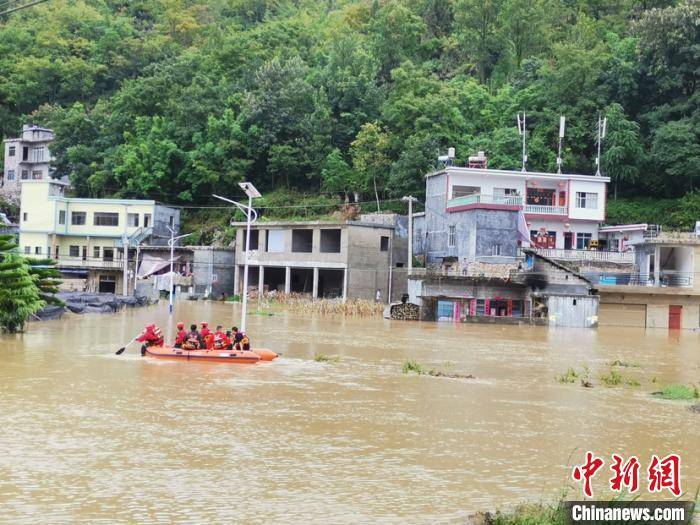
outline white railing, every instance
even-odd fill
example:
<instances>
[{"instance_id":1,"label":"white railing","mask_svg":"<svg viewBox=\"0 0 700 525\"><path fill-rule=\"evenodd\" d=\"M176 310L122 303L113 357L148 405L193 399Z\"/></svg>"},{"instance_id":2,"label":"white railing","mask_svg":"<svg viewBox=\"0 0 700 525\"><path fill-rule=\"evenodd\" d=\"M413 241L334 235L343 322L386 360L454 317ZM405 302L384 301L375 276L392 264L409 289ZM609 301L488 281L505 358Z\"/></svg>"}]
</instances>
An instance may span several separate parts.
<instances>
[{"instance_id":1,"label":"white railing","mask_svg":"<svg viewBox=\"0 0 700 525\"><path fill-rule=\"evenodd\" d=\"M87 268L110 269L122 269L122 260L114 259L116 260L107 260L99 258L88 258L65 256L60 256L56 259L58 267L72 267Z\"/></svg>"},{"instance_id":2,"label":"white railing","mask_svg":"<svg viewBox=\"0 0 700 525\"><path fill-rule=\"evenodd\" d=\"M567 207L563 206L534 205L526 204L524 208L525 213L539 214L548 215L567 215L568 211Z\"/></svg>"},{"instance_id":3,"label":"white railing","mask_svg":"<svg viewBox=\"0 0 700 525\"><path fill-rule=\"evenodd\" d=\"M482 194L478 193L455 198L448 201L448 208L451 207L461 206L477 204L493 204L522 206L523 200L521 196L495 195Z\"/></svg>"},{"instance_id":4,"label":"white railing","mask_svg":"<svg viewBox=\"0 0 700 525\"><path fill-rule=\"evenodd\" d=\"M552 259L587 261L596 261L617 263L624 264L633 264L635 260L634 252L613 252L605 251L583 250L550 249L533 247L533 249L539 254Z\"/></svg>"}]
</instances>

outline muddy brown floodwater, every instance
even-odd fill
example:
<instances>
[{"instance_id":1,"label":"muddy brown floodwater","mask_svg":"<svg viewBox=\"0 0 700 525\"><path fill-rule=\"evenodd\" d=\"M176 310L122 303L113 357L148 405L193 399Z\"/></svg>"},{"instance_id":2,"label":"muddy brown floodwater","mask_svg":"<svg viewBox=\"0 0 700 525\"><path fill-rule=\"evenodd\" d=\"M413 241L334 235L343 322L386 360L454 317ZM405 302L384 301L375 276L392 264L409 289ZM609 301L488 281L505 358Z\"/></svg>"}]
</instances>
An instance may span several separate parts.
<instances>
[{"instance_id":1,"label":"muddy brown floodwater","mask_svg":"<svg viewBox=\"0 0 700 525\"><path fill-rule=\"evenodd\" d=\"M683 488L693 493L700 482L700 418L684 403L659 400L648 395L662 383L696 383L700 376L700 335L616 329L580 330L418 323L356 318L310 318L286 313L250 316L249 330L254 342L283 353L276 362L251 365L162 362L140 357L134 345L121 357L113 353L151 318L168 328L167 307L162 305L110 315L84 315L29 326L27 334L0 337L0 523L86 523L458 523L473 511L512 507L521 502L555 502L568 484L571 463L581 461L586 450L640 456L644 468L650 453L683 455ZM177 305L174 319L232 323L233 307L226 304L184 303ZM402 363L410 358L430 367L476 376L468 380L402 374ZM637 379L642 386L603 387L597 379L617 359L640 365L619 369L626 380ZM555 381L569 366L581 371L587 365L596 388L588 389ZM316 363L316 354L340 356L338 362ZM609 473L598 476L593 487L602 492Z\"/></svg>"}]
</instances>

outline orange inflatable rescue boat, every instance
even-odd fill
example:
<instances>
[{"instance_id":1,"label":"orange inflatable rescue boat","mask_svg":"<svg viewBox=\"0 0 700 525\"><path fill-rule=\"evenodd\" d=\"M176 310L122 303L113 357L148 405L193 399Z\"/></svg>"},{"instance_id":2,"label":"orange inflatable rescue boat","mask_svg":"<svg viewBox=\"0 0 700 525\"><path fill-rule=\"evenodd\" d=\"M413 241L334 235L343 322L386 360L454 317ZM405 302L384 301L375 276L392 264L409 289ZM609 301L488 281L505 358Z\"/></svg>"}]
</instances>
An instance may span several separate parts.
<instances>
[{"instance_id":1,"label":"orange inflatable rescue boat","mask_svg":"<svg viewBox=\"0 0 700 525\"><path fill-rule=\"evenodd\" d=\"M188 350L164 345L146 347L142 355L144 355L160 359L180 360L206 362L219 362L243 364L254 364L260 361L271 361L279 356L278 354L268 349L264 349L260 348L253 351L245 350Z\"/></svg>"}]
</instances>

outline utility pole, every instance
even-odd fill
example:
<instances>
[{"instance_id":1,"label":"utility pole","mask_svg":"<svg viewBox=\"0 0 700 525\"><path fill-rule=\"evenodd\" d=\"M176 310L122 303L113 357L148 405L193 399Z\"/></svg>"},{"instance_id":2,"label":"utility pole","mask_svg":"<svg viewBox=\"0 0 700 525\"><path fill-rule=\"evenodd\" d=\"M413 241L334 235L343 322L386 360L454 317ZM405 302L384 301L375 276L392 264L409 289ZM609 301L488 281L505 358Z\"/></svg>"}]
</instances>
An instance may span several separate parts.
<instances>
[{"instance_id":1,"label":"utility pole","mask_svg":"<svg viewBox=\"0 0 700 525\"><path fill-rule=\"evenodd\" d=\"M186 234L178 236L175 236L175 230L168 226L168 230L171 232L171 237L168 242L170 249L170 273L169 296L169 314L172 315L173 309L174 281L174 273L173 269L174 261L174 248L175 242L182 238L183 238L188 236L192 234Z\"/></svg>"},{"instance_id":2,"label":"utility pole","mask_svg":"<svg viewBox=\"0 0 700 525\"><path fill-rule=\"evenodd\" d=\"M401 200L408 203L408 273L411 274L413 267L413 202L417 201L416 197L410 196L404 196Z\"/></svg>"},{"instance_id":3,"label":"utility pole","mask_svg":"<svg viewBox=\"0 0 700 525\"><path fill-rule=\"evenodd\" d=\"M597 148L596 167L596 176L602 176L601 167L601 150L602 142L606 134L606 130L607 118L601 118L601 114L599 111L598 118Z\"/></svg>"},{"instance_id":4,"label":"utility pole","mask_svg":"<svg viewBox=\"0 0 700 525\"><path fill-rule=\"evenodd\" d=\"M140 254L140 244L142 243L138 242L136 246L136 256L134 268L134 282L133 295L136 296L137 278L139 254Z\"/></svg>"},{"instance_id":5,"label":"utility pole","mask_svg":"<svg viewBox=\"0 0 700 525\"><path fill-rule=\"evenodd\" d=\"M248 197L248 204L247 206L238 202L213 194L212 196L216 198L233 204L240 210L246 214L246 234L244 264L243 289L242 296L241 331L245 334L246 328L247 302L248 290L248 277L251 225L257 220L258 216L257 212L252 208L252 199L263 197L251 182L242 182L238 184Z\"/></svg>"},{"instance_id":6,"label":"utility pole","mask_svg":"<svg viewBox=\"0 0 700 525\"><path fill-rule=\"evenodd\" d=\"M128 248L129 242L128 235L124 232L122 236L123 256L123 294L121 295L128 296Z\"/></svg>"}]
</instances>

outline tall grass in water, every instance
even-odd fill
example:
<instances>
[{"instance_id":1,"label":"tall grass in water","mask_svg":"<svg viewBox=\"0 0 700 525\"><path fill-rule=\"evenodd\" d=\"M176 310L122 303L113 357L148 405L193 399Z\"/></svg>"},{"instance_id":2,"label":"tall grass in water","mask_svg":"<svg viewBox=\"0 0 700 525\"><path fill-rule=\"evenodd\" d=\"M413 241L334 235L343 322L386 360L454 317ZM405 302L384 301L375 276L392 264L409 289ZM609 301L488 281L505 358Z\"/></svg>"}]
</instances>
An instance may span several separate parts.
<instances>
[{"instance_id":1,"label":"tall grass in water","mask_svg":"<svg viewBox=\"0 0 700 525\"><path fill-rule=\"evenodd\" d=\"M306 295L294 294L274 294L264 298L272 304L278 304L291 311L304 314L331 315L337 315L367 317L381 315L385 306L386 305L369 300L359 299L347 299L345 302L340 299L312 299Z\"/></svg>"},{"instance_id":2,"label":"tall grass in water","mask_svg":"<svg viewBox=\"0 0 700 525\"><path fill-rule=\"evenodd\" d=\"M700 398L700 392L697 387L693 386L678 384L671 384L663 387L661 391L652 393L664 399L671 400L694 400Z\"/></svg>"}]
</instances>

